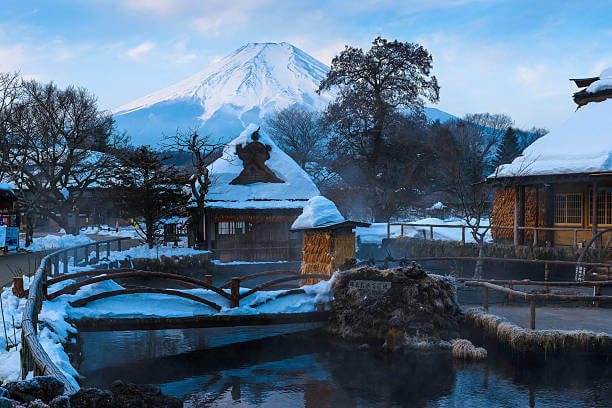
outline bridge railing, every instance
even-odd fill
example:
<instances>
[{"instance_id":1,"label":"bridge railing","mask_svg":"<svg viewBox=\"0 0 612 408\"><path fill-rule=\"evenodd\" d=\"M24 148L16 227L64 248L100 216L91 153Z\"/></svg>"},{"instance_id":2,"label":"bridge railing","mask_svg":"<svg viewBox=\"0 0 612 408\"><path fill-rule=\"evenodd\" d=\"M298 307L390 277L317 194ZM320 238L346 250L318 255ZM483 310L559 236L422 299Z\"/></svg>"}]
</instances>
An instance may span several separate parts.
<instances>
[{"instance_id":1,"label":"bridge railing","mask_svg":"<svg viewBox=\"0 0 612 408\"><path fill-rule=\"evenodd\" d=\"M68 255L72 252L74 259L74 264L78 265L84 261L88 263L95 259L90 257L90 249L95 249L96 253L95 262L101 261L100 254L101 246L105 246L107 260L110 256L111 245L115 243L118 251L121 251L121 241L130 238L120 237L81 245L56 251L44 257L29 286L28 295L22 316L22 333L21 366L22 378L26 378L30 371L34 371L34 375L49 375L55 377L64 384L66 393L70 394L77 391L59 368L53 362L43 348L38 339L37 334L38 316L41 310L44 297L44 286L47 277L60 274L60 259L62 260L64 273L68 271Z\"/></svg>"}]
</instances>

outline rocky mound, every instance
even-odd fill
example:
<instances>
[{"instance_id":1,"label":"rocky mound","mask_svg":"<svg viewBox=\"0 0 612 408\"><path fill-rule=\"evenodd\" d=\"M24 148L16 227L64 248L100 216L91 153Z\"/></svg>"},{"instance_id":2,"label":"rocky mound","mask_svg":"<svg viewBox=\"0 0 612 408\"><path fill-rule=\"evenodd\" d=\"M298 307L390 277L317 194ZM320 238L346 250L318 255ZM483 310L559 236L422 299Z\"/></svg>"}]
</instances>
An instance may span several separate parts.
<instances>
[{"instance_id":1,"label":"rocky mound","mask_svg":"<svg viewBox=\"0 0 612 408\"><path fill-rule=\"evenodd\" d=\"M42 376L22 381L10 382L0 387L0 408L18 408L22 407L29 408L149 408L162 407L167 408L182 407L182 400L162 394L159 388L143 385L128 384L118 381L111 384L110 391L93 388L81 389L72 396L63 395L64 385L54 377Z\"/></svg>"},{"instance_id":2,"label":"rocky mound","mask_svg":"<svg viewBox=\"0 0 612 408\"><path fill-rule=\"evenodd\" d=\"M386 346L393 348L410 343L431 341L450 340L458 336L461 311L456 301L454 286L450 279L435 275L427 275L419 264L414 264L410 267L382 270L375 267L364 267L338 273L332 287L333 294L332 309L328 331L345 339L372 342L384 342Z\"/></svg>"}]
</instances>

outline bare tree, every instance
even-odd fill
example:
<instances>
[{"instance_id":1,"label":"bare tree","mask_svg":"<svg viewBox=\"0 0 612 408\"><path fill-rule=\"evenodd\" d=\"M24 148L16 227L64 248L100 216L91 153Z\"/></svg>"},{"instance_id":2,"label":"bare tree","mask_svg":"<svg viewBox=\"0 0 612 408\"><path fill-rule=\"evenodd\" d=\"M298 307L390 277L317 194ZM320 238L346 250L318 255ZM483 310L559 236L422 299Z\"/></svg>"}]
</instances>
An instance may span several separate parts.
<instances>
[{"instance_id":1,"label":"bare tree","mask_svg":"<svg viewBox=\"0 0 612 408\"><path fill-rule=\"evenodd\" d=\"M273 114L266 119L266 129L271 136L278 142L280 148L295 160L303 169L307 170L307 164L319 161L323 153L324 145L327 136L319 113L299 108L295 106L291 106Z\"/></svg>"},{"instance_id":2,"label":"bare tree","mask_svg":"<svg viewBox=\"0 0 612 408\"><path fill-rule=\"evenodd\" d=\"M78 234L78 203L91 188L99 186L110 176L116 164L114 153L125 141L125 137L115 134L113 117L99 114L96 98L85 89L70 86L63 90L52 83L43 85L34 80L20 84L21 95L15 105L10 119L7 140L7 152L10 163L11 181L18 186L22 198L29 208L53 220L68 233Z\"/></svg>"},{"instance_id":3,"label":"bare tree","mask_svg":"<svg viewBox=\"0 0 612 408\"><path fill-rule=\"evenodd\" d=\"M439 170L441 178L447 191L455 195L458 201L463 218L469 230L479 249L478 257L482 258L484 254L484 243L491 226L482 224L483 219L491 219L493 193L491 184L482 182L492 174L496 147L503 135L513 122L508 116L504 115L483 113L467 115L462 120L435 126L435 149L440 157ZM478 260L473 277L482 278L482 261Z\"/></svg>"},{"instance_id":4,"label":"bare tree","mask_svg":"<svg viewBox=\"0 0 612 408\"><path fill-rule=\"evenodd\" d=\"M215 141L211 135L201 135L195 128L187 131L178 131L173 135L166 136L162 147L168 150L190 153L194 171L193 175L189 178L189 185L191 189L192 196L201 215L205 205L205 198L213 179L207 166L215 159L221 155L225 144Z\"/></svg>"}]
</instances>

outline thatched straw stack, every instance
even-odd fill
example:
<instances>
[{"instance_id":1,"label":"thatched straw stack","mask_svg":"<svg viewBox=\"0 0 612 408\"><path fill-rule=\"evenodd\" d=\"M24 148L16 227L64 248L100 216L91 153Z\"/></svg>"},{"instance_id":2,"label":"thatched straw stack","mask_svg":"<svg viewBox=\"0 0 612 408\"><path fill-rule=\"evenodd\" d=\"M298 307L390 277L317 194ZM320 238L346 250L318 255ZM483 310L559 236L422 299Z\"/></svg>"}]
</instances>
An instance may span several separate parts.
<instances>
[{"instance_id":1,"label":"thatched straw stack","mask_svg":"<svg viewBox=\"0 0 612 408\"><path fill-rule=\"evenodd\" d=\"M306 232L304 237L303 256L303 261L301 267L302 274L324 274L332 276L334 269L333 242L330 231L319 231L315 230ZM301 284L313 284L319 281L316 279L308 278L303 280Z\"/></svg>"},{"instance_id":2,"label":"thatched straw stack","mask_svg":"<svg viewBox=\"0 0 612 408\"><path fill-rule=\"evenodd\" d=\"M513 188L506 188L495 193L494 204L491 223L492 225L509 226L513 226L514 222L514 200L515 192ZM525 188L525 226L536 226L536 204L537 198L535 189ZM492 234L493 238L502 239L513 239L513 229L493 229ZM533 231L529 230L524 232L526 239L533 239ZM543 209L545 205L540 205L540 219L544 219ZM543 192L539 194L543 199Z\"/></svg>"},{"instance_id":3,"label":"thatched straw stack","mask_svg":"<svg viewBox=\"0 0 612 408\"><path fill-rule=\"evenodd\" d=\"M482 360L487 358L487 350L481 347L475 347L469 340L463 339L459 339L454 341L452 347L452 356L456 358L468 360Z\"/></svg>"}]
</instances>

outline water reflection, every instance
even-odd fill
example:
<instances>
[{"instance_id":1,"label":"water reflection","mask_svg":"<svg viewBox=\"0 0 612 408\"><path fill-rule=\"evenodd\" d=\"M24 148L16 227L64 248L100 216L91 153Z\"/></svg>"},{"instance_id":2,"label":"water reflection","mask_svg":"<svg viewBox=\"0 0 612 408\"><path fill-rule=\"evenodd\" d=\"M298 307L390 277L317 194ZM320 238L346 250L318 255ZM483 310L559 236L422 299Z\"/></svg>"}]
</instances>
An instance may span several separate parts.
<instances>
[{"instance_id":1,"label":"water reflection","mask_svg":"<svg viewBox=\"0 0 612 408\"><path fill-rule=\"evenodd\" d=\"M399 406L422 407L576 407L609 406L612 371L605 362L584 357L564 358L549 358L545 361L534 360L528 363L520 363L489 345L490 358L487 362L467 363L453 360L448 353L409 353L399 356L386 356L360 351L312 331L184 353L175 356L136 361L126 365L113 364L102 369L82 370L90 385L105 386L117 378L132 382L156 384L167 394L187 397L186 406L203 406L220 407L230 405L246 406L299 407L380 407ZM84 366L101 357L97 344L105 339L100 333L86 349ZM126 350L134 346L124 344Z\"/></svg>"}]
</instances>

